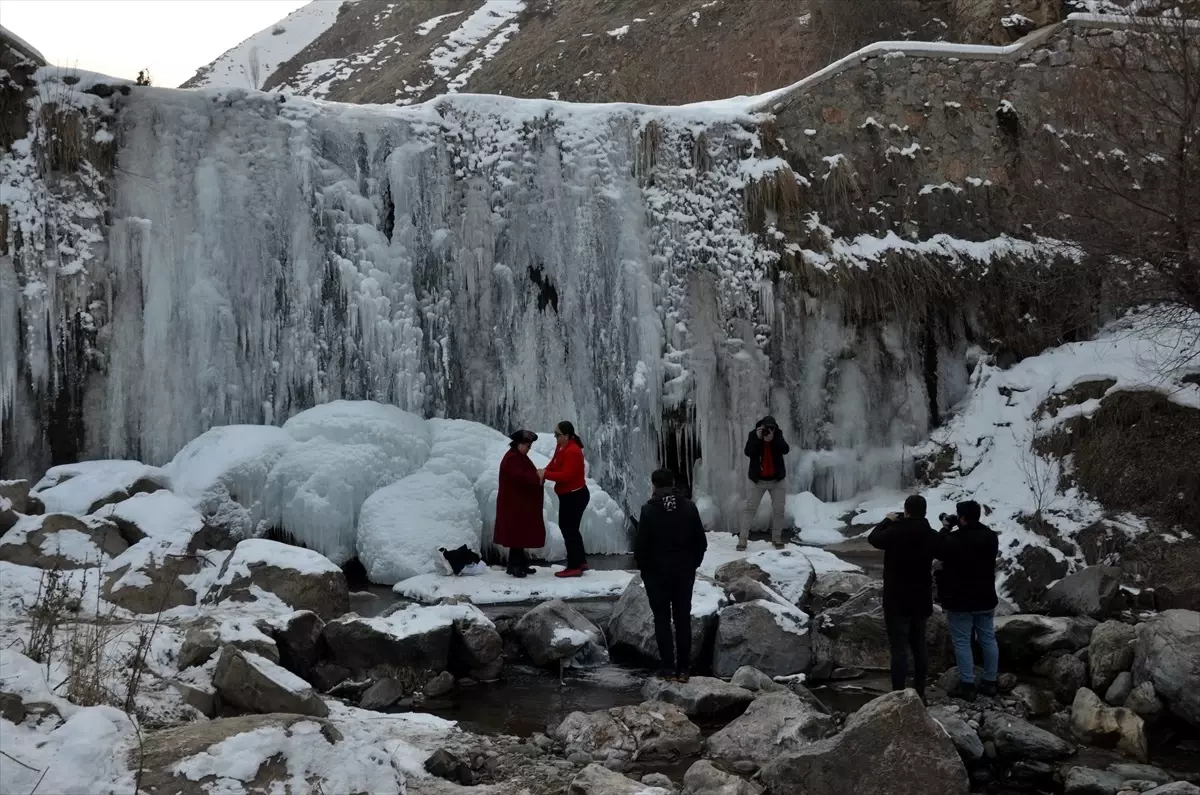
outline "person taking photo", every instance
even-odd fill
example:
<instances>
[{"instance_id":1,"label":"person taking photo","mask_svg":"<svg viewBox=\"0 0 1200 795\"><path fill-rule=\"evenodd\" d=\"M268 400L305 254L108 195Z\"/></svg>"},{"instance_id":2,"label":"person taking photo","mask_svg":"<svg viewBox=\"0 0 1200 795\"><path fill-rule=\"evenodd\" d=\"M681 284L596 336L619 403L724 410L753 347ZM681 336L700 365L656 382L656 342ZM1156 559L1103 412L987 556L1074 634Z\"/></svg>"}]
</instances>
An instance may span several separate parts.
<instances>
[{"instance_id":1,"label":"person taking photo","mask_svg":"<svg viewBox=\"0 0 1200 795\"><path fill-rule=\"evenodd\" d=\"M995 633L994 616L998 601L995 585L995 577L999 546L997 534L980 522L981 506L973 500L957 503L955 516L943 515L937 556L943 564L938 576L938 594L940 603L946 612L960 680L949 693L950 697L973 701L977 695L996 696L998 691L999 651ZM977 640L982 651L983 679L976 686L972 636Z\"/></svg>"},{"instance_id":2,"label":"person taking photo","mask_svg":"<svg viewBox=\"0 0 1200 795\"><path fill-rule=\"evenodd\" d=\"M746 550L749 538L749 533L764 494L770 494L771 506L770 531L776 549L782 549L784 545L782 537L784 522L786 467L784 456L789 453L790 447L773 417L768 415L757 422L746 443L744 453L749 459L748 475L750 482L739 533L738 551Z\"/></svg>"}]
</instances>

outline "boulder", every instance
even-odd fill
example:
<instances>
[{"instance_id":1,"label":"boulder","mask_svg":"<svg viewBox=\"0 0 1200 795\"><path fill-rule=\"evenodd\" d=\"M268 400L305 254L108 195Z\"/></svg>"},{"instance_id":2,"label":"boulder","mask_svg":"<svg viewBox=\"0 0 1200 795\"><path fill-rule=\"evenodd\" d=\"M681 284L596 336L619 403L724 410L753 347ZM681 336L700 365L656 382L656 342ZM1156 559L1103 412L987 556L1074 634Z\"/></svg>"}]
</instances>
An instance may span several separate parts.
<instances>
[{"instance_id":1,"label":"boulder","mask_svg":"<svg viewBox=\"0 0 1200 795\"><path fill-rule=\"evenodd\" d=\"M774 601L783 605L792 607L790 602L767 586L757 581L744 577L726 585L726 591L731 600L736 603L743 603L758 600Z\"/></svg>"},{"instance_id":2,"label":"boulder","mask_svg":"<svg viewBox=\"0 0 1200 795\"><path fill-rule=\"evenodd\" d=\"M610 646L626 648L655 661L660 659L654 628L653 616L640 575L632 580L622 593L609 619L606 630ZM695 666L708 648L708 642L717 626L717 612L726 601L724 590L703 578L697 577L693 590L691 617L691 662Z\"/></svg>"},{"instance_id":3,"label":"boulder","mask_svg":"<svg viewBox=\"0 0 1200 795\"><path fill-rule=\"evenodd\" d=\"M1034 663L1050 652L1062 650L1069 652L1074 652L1087 646L1097 622L1089 618L1053 617L1024 614L996 618L996 634L1001 657L1007 667L1017 670L1030 670Z\"/></svg>"},{"instance_id":4,"label":"boulder","mask_svg":"<svg viewBox=\"0 0 1200 795\"><path fill-rule=\"evenodd\" d=\"M349 611L349 590L345 576L339 567L317 552L263 539L249 539L239 543L225 563L205 602L216 603L227 601L242 602L255 600L252 589L257 588L274 595L295 610L310 610L326 621Z\"/></svg>"},{"instance_id":5,"label":"boulder","mask_svg":"<svg viewBox=\"0 0 1200 795\"><path fill-rule=\"evenodd\" d=\"M1185 781L1177 781L1145 791L1143 795L1200 795L1200 787Z\"/></svg>"},{"instance_id":6,"label":"boulder","mask_svg":"<svg viewBox=\"0 0 1200 795\"><path fill-rule=\"evenodd\" d=\"M1132 673L1125 671L1117 675L1112 684L1107 688L1104 698L1107 703L1112 706L1124 706L1126 701L1129 697L1133 690L1133 682Z\"/></svg>"},{"instance_id":7,"label":"boulder","mask_svg":"<svg viewBox=\"0 0 1200 795\"><path fill-rule=\"evenodd\" d=\"M929 707L929 714L948 734L960 756L966 764L971 765L982 759L984 755L984 746L977 733L958 712L946 706Z\"/></svg>"},{"instance_id":8,"label":"boulder","mask_svg":"<svg viewBox=\"0 0 1200 795\"><path fill-rule=\"evenodd\" d=\"M682 795L761 795L762 789L758 785L730 773L724 772L707 760L700 760L693 764L684 775Z\"/></svg>"},{"instance_id":9,"label":"boulder","mask_svg":"<svg viewBox=\"0 0 1200 795\"><path fill-rule=\"evenodd\" d=\"M423 607L411 605L386 617L374 618L348 617L327 622L322 631L322 641L329 661L359 674L368 673L382 666L399 666L440 671L449 666L451 645L455 635L455 620L464 620L474 624L476 618L487 621L472 605L442 605Z\"/></svg>"},{"instance_id":10,"label":"boulder","mask_svg":"<svg viewBox=\"0 0 1200 795\"><path fill-rule=\"evenodd\" d=\"M1007 760L1015 760L1049 762L1068 757L1076 752L1073 746L1055 735L1020 718L1000 712L987 713L980 727L980 735L983 740L992 743L998 757Z\"/></svg>"},{"instance_id":11,"label":"boulder","mask_svg":"<svg viewBox=\"0 0 1200 795\"><path fill-rule=\"evenodd\" d=\"M713 671L716 676L729 677L742 665L752 665L771 677L807 671L812 662L811 637L808 628L808 616L797 608L784 606L774 601L758 600L725 607L719 614L713 654Z\"/></svg>"},{"instance_id":12,"label":"boulder","mask_svg":"<svg viewBox=\"0 0 1200 795\"><path fill-rule=\"evenodd\" d=\"M405 683L395 678L384 678L373 683L359 696L359 706L364 709L380 711L389 708L410 694L411 690Z\"/></svg>"},{"instance_id":13,"label":"boulder","mask_svg":"<svg viewBox=\"0 0 1200 795\"><path fill-rule=\"evenodd\" d=\"M1090 672L1091 689L1099 693L1107 691L1119 674L1130 670L1134 661L1136 638L1136 629L1131 625L1117 621L1105 621L1094 628L1088 647L1088 661Z\"/></svg>"},{"instance_id":14,"label":"boulder","mask_svg":"<svg viewBox=\"0 0 1200 795\"><path fill-rule=\"evenodd\" d=\"M170 488L170 478L164 470L129 460L92 460L51 467L34 487L35 494L50 511L82 515L94 513L105 506L126 500L136 495Z\"/></svg>"},{"instance_id":15,"label":"boulder","mask_svg":"<svg viewBox=\"0 0 1200 795\"><path fill-rule=\"evenodd\" d=\"M583 768L571 782L567 790L567 795L671 795L670 791L659 787L648 786L609 769L600 764L592 763Z\"/></svg>"},{"instance_id":16,"label":"boulder","mask_svg":"<svg viewBox=\"0 0 1200 795\"><path fill-rule=\"evenodd\" d=\"M268 628L278 650L279 662L286 669L307 680L311 681L312 672L318 661L320 639L325 623L312 611L303 610L295 612L287 616L266 622Z\"/></svg>"},{"instance_id":17,"label":"boulder","mask_svg":"<svg viewBox=\"0 0 1200 795\"><path fill-rule=\"evenodd\" d=\"M426 772L435 777L468 787L473 786L477 783L477 778L469 760L447 749L443 748L437 750L426 759L423 765Z\"/></svg>"},{"instance_id":18,"label":"boulder","mask_svg":"<svg viewBox=\"0 0 1200 795\"><path fill-rule=\"evenodd\" d=\"M0 561L45 569L75 570L106 565L129 547L113 523L94 517L78 517L61 513L53 513L44 515L21 517L0 540Z\"/></svg>"},{"instance_id":19,"label":"boulder","mask_svg":"<svg viewBox=\"0 0 1200 795\"><path fill-rule=\"evenodd\" d=\"M1122 705L1139 716L1145 721L1150 724L1157 722L1162 715L1165 709L1163 704L1156 694L1153 684L1149 682L1144 682L1132 689Z\"/></svg>"},{"instance_id":20,"label":"boulder","mask_svg":"<svg viewBox=\"0 0 1200 795\"><path fill-rule=\"evenodd\" d=\"M770 677L752 666L746 665L737 669L730 681L731 684L747 689L759 695L764 695L770 693L789 692L797 696L812 708L821 714L826 715L831 714L831 710L802 683L803 677L788 677L785 683L776 682Z\"/></svg>"},{"instance_id":21,"label":"boulder","mask_svg":"<svg viewBox=\"0 0 1200 795\"><path fill-rule=\"evenodd\" d=\"M928 713L914 690L888 693L870 702L851 716L842 732L832 737L788 753L777 755L763 768L762 777L772 795L808 795L817 792L827 795L908 795L919 792L923 795L961 795L969 790L967 773L952 742Z\"/></svg>"},{"instance_id":22,"label":"boulder","mask_svg":"<svg viewBox=\"0 0 1200 795\"><path fill-rule=\"evenodd\" d=\"M826 676L835 668L854 668L886 670L890 667L890 650L884 618L882 599L882 583L874 581L842 604L827 610L813 621L814 630L820 637L814 641L815 662ZM939 611L927 621L926 636L930 670L944 669L953 663L946 618Z\"/></svg>"},{"instance_id":23,"label":"boulder","mask_svg":"<svg viewBox=\"0 0 1200 795\"><path fill-rule=\"evenodd\" d=\"M809 591L807 606L815 613L843 604L864 588L872 584L873 580L869 575L856 572L832 571L818 575Z\"/></svg>"},{"instance_id":24,"label":"boulder","mask_svg":"<svg viewBox=\"0 0 1200 795\"><path fill-rule=\"evenodd\" d=\"M1099 620L1112 613L1121 601L1120 587L1121 571L1120 567L1098 565L1087 567L1063 578L1048 589L1044 602L1052 616L1085 616Z\"/></svg>"},{"instance_id":25,"label":"boulder","mask_svg":"<svg viewBox=\"0 0 1200 795\"><path fill-rule=\"evenodd\" d=\"M549 736L565 746L567 755L580 753L615 764L627 762L635 758L640 761L671 760L696 754L702 749L702 736L700 730L681 709L671 704L652 702L587 713L574 711L549 732Z\"/></svg>"},{"instance_id":26,"label":"boulder","mask_svg":"<svg viewBox=\"0 0 1200 795\"><path fill-rule=\"evenodd\" d=\"M1194 726L1200 726L1200 613L1186 610L1168 610L1138 626L1134 665L1132 670L1136 686L1148 681L1171 712Z\"/></svg>"},{"instance_id":27,"label":"boulder","mask_svg":"<svg viewBox=\"0 0 1200 795\"><path fill-rule=\"evenodd\" d=\"M582 651L586 654L603 648L603 635L593 623L565 602L557 599L539 605L524 614L516 624L515 631L526 652L536 665L546 665L572 659Z\"/></svg>"},{"instance_id":28,"label":"boulder","mask_svg":"<svg viewBox=\"0 0 1200 795\"><path fill-rule=\"evenodd\" d=\"M667 681L654 677L650 678L643 687L642 696L648 700L665 702L680 707L690 717L706 717L729 716L741 713L756 697L748 690L712 677L694 676L684 683Z\"/></svg>"},{"instance_id":29,"label":"boulder","mask_svg":"<svg viewBox=\"0 0 1200 795\"><path fill-rule=\"evenodd\" d=\"M30 499L30 483L26 480L0 480L0 504L7 499L9 510L17 514L32 515L42 513L38 510L31 510ZM0 535L5 528L0 527Z\"/></svg>"},{"instance_id":30,"label":"boulder","mask_svg":"<svg viewBox=\"0 0 1200 795\"><path fill-rule=\"evenodd\" d=\"M768 587L772 587L771 577L760 567L744 558L740 558L721 565L714 573L714 580L723 585L728 585L740 579L747 578L760 583Z\"/></svg>"},{"instance_id":31,"label":"boulder","mask_svg":"<svg viewBox=\"0 0 1200 795\"><path fill-rule=\"evenodd\" d=\"M503 650L503 640L495 626L482 612L469 603L461 604L452 624L454 632L448 662L449 667L458 672L477 672L490 669L494 664L500 663Z\"/></svg>"},{"instance_id":32,"label":"boulder","mask_svg":"<svg viewBox=\"0 0 1200 795\"><path fill-rule=\"evenodd\" d=\"M1145 764L1124 762L1107 765L1106 771L1121 776L1123 781L1132 780L1143 780L1152 782L1158 785L1166 784L1174 780L1173 776L1162 769L1154 766Z\"/></svg>"},{"instance_id":33,"label":"boulder","mask_svg":"<svg viewBox=\"0 0 1200 795\"><path fill-rule=\"evenodd\" d=\"M733 765L749 762L756 766L762 766L779 754L793 752L836 733L837 725L834 719L817 711L790 691L765 694L754 700L740 717L709 737L706 744L706 755Z\"/></svg>"},{"instance_id":34,"label":"boulder","mask_svg":"<svg viewBox=\"0 0 1200 795\"><path fill-rule=\"evenodd\" d=\"M439 698L449 693L454 689L455 683L455 677L447 671L443 671L424 684L423 691L426 697L431 698Z\"/></svg>"},{"instance_id":35,"label":"boulder","mask_svg":"<svg viewBox=\"0 0 1200 795\"><path fill-rule=\"evenodd\" d=\"M1027 683L1021 683L1012 690L1012 696L1023 706L1030 717L1044 717L1053 713L1057 707L1054 695L1049 691Z\"/></svg>"},{"instance_id":36,"label":"boulder","mask_svg":"<svg viewBox=\"0 0 1200 795\"><path fill-rule=\"evenodd\" d=\"M211 618L203 618L190 625L186 631L177 660L177 666L179 670L202 665L215 655L219 649L226 645L264 657L273 662L279 662L280 658L278 648L272 639L259 630L257 626L247 619L228 619L221 622Z\"/></svg>"},{"instance_id":37,"label":"boulder","mask_svg":"<svg viewBox=\"0 0 1200 795\"><path fill-rule=\"evenodd\" d=\"M1115 795L1121 788L1121 784L1126 780L1117 774L1079 766L1073 766L1066 773L1064 777L1064 795Z\"/></svg>"},{"instance_id":38,"label":"boulder","mask_svg":"<svg viewBox=\"0 0 1200 795\"><path fill-rule=\"evenodd\" d=\"M224 704L231 705L242 711L264 714L273 713L288 713L324 717L328 715L328 709L324 701L307 682L263 657L227 645L222 648L213 676L213 685Z\"/></svg>"},{"instance_id":39,"label":"boulder","mask_svg":"<svg viewBox=\"0 0 1200 795\"><path fill-rule=\"evenodd\" d=\"M1073 655L1063 655L1056 659L1050 675L1053 690L1057 699L1064 704L1071 703L1077 691L1087 684L1087 669L1083 662Z\"/></svg>"},{"instance_id":40,"label":"boulder","mask_svg":"<svg viewBox=\"0 0 1200 795\"><path fill-rule=\"evenodd\" d=\"M21 517L12 507L12 503L5 498L0 497L0 537L2 537L19 522Z\"/></svg>"},{"instance_id":41,"label":"boulder","mask_svg":"<svg viewBox=\"0 0 1200 795\"><path fill-rule=\"evenodd\" d=\"M1119 752L1140 762L1148 760L1148 749L1143 720L1130 710L1122 707L1109 707L1089 688L1081 688L1077 693L1071 707L1071 732L1081 741L1108 748L1114 748Z\"/></svg>"},{"instance_id":42,"label":"boulder","mask_svg":"<svg viewBox=\"0 0 1200 795\"><path fill-rule=\"evenodd\" d=\"M1004 587L1014 602L1029 612L1042 608L1047 589L1056 581L1067 575L1069 568L1069 563L1062 554L1054 555L1058 551L1036 544L1029 544L1009 563L1002 559L999 565L1006 573Z\"/></svg>"}]
</instances>

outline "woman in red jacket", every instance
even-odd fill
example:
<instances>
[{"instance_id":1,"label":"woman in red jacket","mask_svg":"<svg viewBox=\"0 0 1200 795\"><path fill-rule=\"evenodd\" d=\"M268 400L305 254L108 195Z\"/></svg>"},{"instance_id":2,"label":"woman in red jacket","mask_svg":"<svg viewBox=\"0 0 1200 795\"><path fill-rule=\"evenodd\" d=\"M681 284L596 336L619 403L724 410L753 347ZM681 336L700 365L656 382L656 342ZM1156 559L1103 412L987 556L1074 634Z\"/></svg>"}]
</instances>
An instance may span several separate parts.
<instances>
[{"instance_id":1,"label":"woman in red jacket","mask_svg":"<svg viewBox=\"0 0 1200 795\"><path fill-rule=\"evenodd\" d=\"M529 430L520 430L511 435L510 449L501 461L494 530L494 543L509 549L507 574L522 579L536 570L528 565L526 549L545 546L545 527L543 519L544 486L540 473L528 456L531 445L538 437Z\"/></svg>"},{"instance_id":2,"label":"woman in red jacket","mask_svg":"<svg viewBox=\"0 0 1200 795\"><path fill-rule=\"evenodd\" d=\"M583 446L571 422L563 421L556 426L554 434L557 444L555 452L548 466L542 473L545 479L555 483L555 492L559 499L559 523L567 551L567 563L565 569L554 574L558 577L579 577L588 567L580 526L584 512L590 500L590 494L586 486Z\"/></svg>"}]
</instances>

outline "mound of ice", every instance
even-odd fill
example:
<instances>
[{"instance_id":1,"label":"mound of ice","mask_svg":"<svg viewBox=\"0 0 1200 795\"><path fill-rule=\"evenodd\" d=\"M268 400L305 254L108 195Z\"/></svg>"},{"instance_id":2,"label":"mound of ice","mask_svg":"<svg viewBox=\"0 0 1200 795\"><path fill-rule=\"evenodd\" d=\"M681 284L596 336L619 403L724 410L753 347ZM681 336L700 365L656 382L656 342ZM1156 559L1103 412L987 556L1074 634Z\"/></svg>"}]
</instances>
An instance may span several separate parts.
<instances>
[{"instance_id":1,"label":"mound of ice","mask_svg":"<svg viewBox=\"0 0 1200 795\"><path fill-rule=\"evenodd\" d=\"M444 572L446 568L439 548L453 549L463 545L479 552L482 519L471 481L460 470L439 474L425 469L371 494L362 505L357 530L357 553L371 582L389 585L422 574Z\"/></svg>"},{"instance_id":2,"label":"mound of ice","mask_svg":"<svg viewBox=\"0 0 1200 795\"><path fill-rule=\"evenodd\" d=\"M283 427L296 441L303 442L320 439L332 443L347 445L374 445L398 461L396 468L406 475L418 470L429 457L431 445L430 427L423 418L394 406L372 401L357 401L337 400L301 412L285 422Z\"/></svg>"},{"instance_id":3,"label":"mound of ice","mask_svg":"<svg viewBox=\"0 0 1200 795\"><path fill-rule=\"evenodd\" d=\"M84 515L106 501L127 497L130 490L139 489L171 488L170 476L165 470L130 460L96 460L51 467L33 489L45 506L46 512L57 512Z\"/></svg>"},{"instance_id":4,"label":"mound of ice","mask_svg":"<svg viewBox=\"0 0 1200 795\"><path fill-rule=\"evenodd\" d=\"M165 469L169 473L176 492L190 500L213 524L226 530L236 539L249 538L266 530L261 525L264 517L263 500L269 474L282 455L297 442L288 431L274 426L232 425L213 427L184 446Z\"/></svg>"},{"instance_id":5,"label":"mound of ice","mask_svg":"<svg viewBox=\"0 0 1200 795\"><path fill-rule=\"evenodd\" d=\"M460 472L474 484L487 468L497 467L508 447L509 441L504 434L486 425L475 422L463 420L432 419L427 422L432 439L431 451L423 469L438 474Z\"/></svg>"}]
</instances>

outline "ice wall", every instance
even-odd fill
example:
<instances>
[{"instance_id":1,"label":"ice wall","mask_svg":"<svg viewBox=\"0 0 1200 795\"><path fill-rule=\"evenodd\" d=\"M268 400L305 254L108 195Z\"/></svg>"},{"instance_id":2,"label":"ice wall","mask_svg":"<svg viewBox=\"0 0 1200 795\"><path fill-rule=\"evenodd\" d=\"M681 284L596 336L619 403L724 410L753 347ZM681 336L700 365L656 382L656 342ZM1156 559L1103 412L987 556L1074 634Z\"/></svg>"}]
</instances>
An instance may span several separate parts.
<instances>
[{"instance_id":1,"label":"ice wall","mask_svg":"<svg viewBox=\"0 0 1200 795\"><path fill-rule=\"evenodd\" d=\"M962 344L929 351L919 322L856 326L776 272L777 254L747 229L744 187L763 172L755 123L729 110L593 106L462 96L411 109L340 106L252 93L150 89L115 98L117 163L108 185L111 206L104 261L88 268L88 311L103 364L82 378L79 417L84 455L166 462L187 442L213 425L282 422L304 408L339 398L378 400L427 416L462 417L500 428L547 427L560 418L573 420L585 438L592 474L631 509L647 495L649 474L671 448L684 459L702 455L695 483L730 518L745 482L742 445L757 416L772 412L792 441L793 488L833 500L901 478L908 448L930 429L926 359L949 371L962 370ZM38 377L20 361L28 352L0 345L6 428L5 472L16 472L43 453L34 440L14 449L15 427L40 420L15 394ZM15 278L0 267L0 285Z\"/></svg>"}]
</instances>

